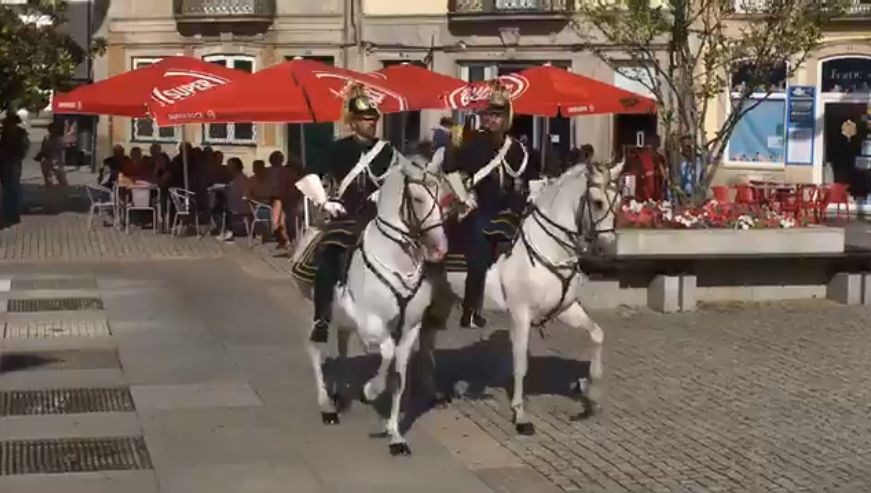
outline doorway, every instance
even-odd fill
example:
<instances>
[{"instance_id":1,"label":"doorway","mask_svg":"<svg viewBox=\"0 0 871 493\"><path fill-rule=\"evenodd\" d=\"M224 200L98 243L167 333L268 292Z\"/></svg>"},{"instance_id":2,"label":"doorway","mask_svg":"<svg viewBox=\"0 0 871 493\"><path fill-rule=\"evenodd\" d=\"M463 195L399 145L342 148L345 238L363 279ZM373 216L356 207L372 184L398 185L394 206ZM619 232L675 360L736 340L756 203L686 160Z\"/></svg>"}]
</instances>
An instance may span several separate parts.
<instances>
[{"instance_id":1,"label":"doorway","mask_svg":"<svg viewBox=\"0 0 871 493\"><path fill-rule=\"evenodd\" d=\"M291 124L286 125L287 159L296 159L304 167L307 172L317 173L327 171L329 164L326 159L329 154L335 135L334 124L331 122L319 123ZM329 65L334 65L334 58L330 56L312 56L299 58L316 61ZM288 62L297 57L287 57Z\"/></svg>"},{"instance_id":2,"label":"doorway","mask_svg":"<svg viewBox=\"0 0 871 493\"><path fill-rule=\"evenodd\" d=\"M865 197L870 193L869 181L871 181L871 157L862 155L862 143L869 135L867 109L869 104L856 102L831 102L824 105L824 162L830 163L833 176L835 182L847 184L852 195L856 197ZM851 130L852 125L844 126L849 120L855 125L855 135L848 137L844 131Z\"/></svg>"},{"instance_id":3,"label":"doorway","mask_svg":"<svg viewBox=\"0 0 871 493\"><path fill-rule=\"evenodd\" d=\"M614 148L613 150L619 157L626 146L635 146L637 143L637 137L639 132L644 133L645 145L651 136L657 134L658 130L657 125L657 114L617 114L614 120L614 133L615 137L613 141Z\"/></svg>"},{"instance_id":4,"label":"doorway","mask_svg":"<svg viewBox=\"0 0 871 493\"><path fill-rule=\"evenodd\" d=\"M421 131L421 111L410 111L384 115L382 119L382 134L384 139L394 144L401 152L405 152L407 143L416 141L423 138ZM422 61L395 60L393 61L383 61L383 67L385 67L407 63L423 68L428 68Z\"/></svg>"}]
</instances>

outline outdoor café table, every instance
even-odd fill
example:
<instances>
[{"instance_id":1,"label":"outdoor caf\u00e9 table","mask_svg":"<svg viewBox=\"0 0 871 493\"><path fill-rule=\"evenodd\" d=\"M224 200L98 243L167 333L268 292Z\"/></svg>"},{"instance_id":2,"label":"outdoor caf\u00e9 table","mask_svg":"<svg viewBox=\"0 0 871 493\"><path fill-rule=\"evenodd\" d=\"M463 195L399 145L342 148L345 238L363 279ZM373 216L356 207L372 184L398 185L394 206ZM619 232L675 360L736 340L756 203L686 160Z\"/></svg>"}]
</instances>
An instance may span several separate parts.
<instances>
[{"instance_id":1,"label":"outdoor caf\u00e9 table","mask_svg":"<svg viewBox=\"0 0 871 493\"><path fill-rule=\"evenodd\" d=\"M801 209L805 208L806 203L813 201L814 198L812 190L816 188L816 185L795 183L761 182L751 182L751 186L761 194L762 202L781 210L783 205L791 200L795 200L795 211L798 215ZM806 191L811 191L810 196L806 196Z\"/></svg>"}]
</instances>

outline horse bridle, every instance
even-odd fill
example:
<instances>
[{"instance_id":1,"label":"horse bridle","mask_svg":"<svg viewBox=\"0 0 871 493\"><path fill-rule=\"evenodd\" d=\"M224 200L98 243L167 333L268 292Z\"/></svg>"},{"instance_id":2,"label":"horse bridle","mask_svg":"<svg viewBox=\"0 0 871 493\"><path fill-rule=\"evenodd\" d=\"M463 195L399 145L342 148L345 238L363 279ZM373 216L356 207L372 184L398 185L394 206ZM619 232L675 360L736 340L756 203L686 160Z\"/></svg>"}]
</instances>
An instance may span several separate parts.
<instances>
[{"instance_id":1,"label":"horse bridle","mask_svg":"<svg viewBox=\"0 0 871 493\"><path fill-rule=\"evenodd\" d=\"M598 220L593 217L593 209L590 205L591 200L590 193L590 181L588 176L588 182L587 187L581 201L578 217L578 237L583 233L583 239L585 243L584 248L595 243L599 235L603 234L616 232L616 228L612 225L610 228L600 229L599 225L608 217L617 213L616 208L619 203L619 194L615 193L613 199L608 199L607 208ZM588 231L583 231L583 219L585 215L591 226ZM610 180L603 185L603 190L607 191L612 182ZM579 256L585 256L587 251L580 251ZM606 199L609 194L605 193Z\"/></svg>"},{"instance_id":2,"label":"horse bridle","mask_svg":"<svg viewBox=\"0 0 871 493\"><path fill-rule=\"evenodd\" d=\"M439 206L438 201L438 186L436 182L436 192L431 191L426 181L426 176L430 173L425 171L424 179L411 178L407 175L404 176L403 195L399 213L405 229L401 227L390 223L378 215L375 220L376 226L387 238L398 244L406 251L410 253L409 249L420 247L421 238L429 231L443 226L443 221L424 227L427 222ZM415 215L412 204L413 199L409 191L411 185L420 185L433 199L431 208L423 218L419 218Z\"/></svg>"},{"instance_id":3,"label":"horse bridle","mask_svg":"<svg viewBox=\"0 0 871 493\"><path fill-rule=\"evenodd\" d=\"M616 228L601 229L597 228L605 218L615 211L614 207L619 201L619 197L615 196L614 200L609 200L607 212L596 221L593 217L590 194L591 182L588 176L586 189L582 197L577 216L581 220L586 213L590 221L591 231L584 231L582 220L577 221L577 231L571 229L556 222L541 211L537 206L533 205L529 213L543 231L558 245L574 255L566 261L555 263L549 260L530 243L522 229L522 224L519 236L523 242L533 266L537 260L561 281L561 294L559 302L540 320L533 321L532 325L541 328L556 316L562 307L572 282L580 271L581 258L587 255L588 245L593 244L600 234L614 232ZM564 235L567 239L562 238L551 230L551 227ZM604 188L608 187L610 183L605 183ZM581 238L584 242L582 246Z\"/></svg>"},{"instance_id":4,"label":"horse bridle","mask_svg":"<svg viewBox=\"0 0 871 493\"><path fill-rule=\"evenodd\" d=\"M374 222L376 227L384 236L398 245L414 260L414 250L419 248L423 236L429 231L443 226L443 221L424 227L428 220L436 211L439 206L438 199L438 186L436 182L436 193L431 191L426 181L428 172L424 171L424 179L415 179L404 174L403 197L400 206L400 215L402 222L406 229L385 220L377 214ZM408 278L416 279L409 283L403 275L394 271L392 273L407 292L401 293L373 263L367 254L362 239L358 245L364 264L391 292L395 297L399 311L398 320L393 335L394 339L398 342L404 324L405 312L409 302L417 293L423 283L424 277L422 270L423 262L419 263ZM420 185L430 196L433 200L433 205L422 219L418 218L414 212L412 203L413 199L409 191L411 185Z\"/></svg>"}]
</instances>

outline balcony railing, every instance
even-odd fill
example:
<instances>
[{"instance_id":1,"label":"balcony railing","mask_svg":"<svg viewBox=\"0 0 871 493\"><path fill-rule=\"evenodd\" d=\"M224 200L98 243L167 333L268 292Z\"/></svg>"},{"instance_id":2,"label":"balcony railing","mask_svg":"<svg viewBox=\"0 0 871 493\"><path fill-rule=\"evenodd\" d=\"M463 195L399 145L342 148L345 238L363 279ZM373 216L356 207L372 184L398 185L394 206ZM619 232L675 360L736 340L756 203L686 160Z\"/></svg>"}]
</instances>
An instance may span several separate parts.
<instances>
[{"instance_id":1,"label":"balcony railing","mask_svg":"<svg viewBox=\"0 0 871 493\"><path fill-rule=\"evenodd\" d=\"M866 1L854 0L846 7L844 14L846 16L850 16L871 17L871 2Z\"/></svg>"},{"instance_id":2,"label":"balcony railing","mask_svg":"<svg viewBox=\"0 0 871 493\"><path fill-rule=\"evenodd\" d=\"M844 7L842 3L839 7L843 6L843 13L836 18L846 20L866 17L871 18L871 0L851 0ZM735 12L739 14L745 14L764 13L766 4L768 0L735 0ZM827 4L826 0L819 0L823 5Z\"/></svg>"},{"instance_id":3,"label":"balcony railing","mask_svg":"<svg viewBox=\"0 0 871 493\"><path fill-rule=\"evenodd\" d=\"M548 17L561 16L573 10L574 0L449 0L449 13L453 16L511 16L534 17Z\"/></svg>"},{"instance_id":4,"label":"balcony railing","mask_svg":"<svg viewBox=\"0 0 871 493\"><path fill-rule=\"evenodd\" d=\"M272 19L276 13L276 0L175 0L175 16L181 20L187 19L196 20L206 18L229 20L237 18L241 20L259 19Z\"/></svg>"}]
</instances>

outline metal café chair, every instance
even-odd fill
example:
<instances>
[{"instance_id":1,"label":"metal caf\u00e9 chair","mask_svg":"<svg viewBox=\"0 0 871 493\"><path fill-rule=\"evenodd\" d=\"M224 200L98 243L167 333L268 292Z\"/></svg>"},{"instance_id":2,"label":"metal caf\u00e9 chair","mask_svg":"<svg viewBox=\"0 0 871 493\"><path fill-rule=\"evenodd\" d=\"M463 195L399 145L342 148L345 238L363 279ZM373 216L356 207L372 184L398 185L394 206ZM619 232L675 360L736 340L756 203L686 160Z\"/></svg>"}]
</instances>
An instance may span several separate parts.
<instances>
[{"instance_id":1,"label":"metal caf\u00e9 chair","mask_svg":"<svg viewBox=\"0 0 871 493\"><path fill-rule=\"evenodd\" d=\"M271 234L273 225L273 210L271 206L265 203L256 201L252 199L248 199L248 203L250 208L252 216L249 223L249 218L245 217L245 225L249 238L249 247L253 247L254 243L254 239L257 223L266 224L266 235Z\"/></svg>"},{"instance_id":2,"label":"metal caf\u00e9 chair","mask_svg":"<svg viewBox=\"0 0 871 493\"><path fill-rule=\"evenodd\" d=\"M99 185L94 185L90 184L85 186L90 203L88 219L88 230L92 229L93 220L96 215L102 218L106 211L110 211L113 219L113 226L117 226L118 221L118 217L116 199L116 194L109 188Z\"/></svg>"},{"instance_id":3,"label":"metal caf\u00e9 chair","mask_svg":"<svg viewBox=\"0 0 871 493\"><path fill-rule=\"evenodd\" d=\"M180 229L183 224L183 220L187 220L189 225L190 220L193 219L197 234L201 238L200 232L199 215L195 199L195 193L189 190L178 188L170 188L169 190L171 201L174 209L173 221L170 231L172 235L178 236Z\"/></svg>"},{"instance_id":4,"label":"metal caf\u00e9 chair","mask_svg":"<svg viewBox=\"0 0 871 493\"><path fill-rule=\"evenodd\" d=\"M130 203L127 205L125 215L126 226L125 230L129 235L130 223L130 213L133 211L150 211L153 218L153 229L155 234L159 233L160 229L159 212L160 207L159 190L155 185L134 185L128 188L130 193ZM152 201L152 195L156 192L157 196L156 205Z\"/></svg>"}]
</instances>

